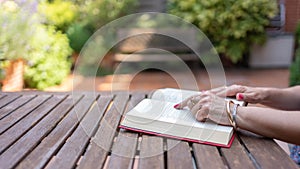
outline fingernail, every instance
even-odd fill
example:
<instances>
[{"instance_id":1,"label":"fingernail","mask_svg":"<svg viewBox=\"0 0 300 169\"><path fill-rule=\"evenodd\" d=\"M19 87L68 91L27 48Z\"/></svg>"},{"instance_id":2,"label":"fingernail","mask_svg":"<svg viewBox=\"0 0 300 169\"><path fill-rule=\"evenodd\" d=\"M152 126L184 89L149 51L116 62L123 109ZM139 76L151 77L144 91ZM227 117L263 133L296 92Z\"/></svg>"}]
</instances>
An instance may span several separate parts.
<instances>
[{"instance_id":1,"label":"fingernail","mask_svg":"<svg viewBox=\"0 0 300 169\"><path fill-rule=\"evenodd\" d=\"M174 105L174 108L178 109L179 108L179 104Z\"/></svg>"},{"instance_id":2,"label":"fingernail","mask_svg":"<svg viewBox=\"0 0 300 169\"><path fill-rule=\"evenodd\" d=\"M237 95L237 99L239 100L243 100L244 98L243 94L239 93Z\"/></svg>"}]
</instances>

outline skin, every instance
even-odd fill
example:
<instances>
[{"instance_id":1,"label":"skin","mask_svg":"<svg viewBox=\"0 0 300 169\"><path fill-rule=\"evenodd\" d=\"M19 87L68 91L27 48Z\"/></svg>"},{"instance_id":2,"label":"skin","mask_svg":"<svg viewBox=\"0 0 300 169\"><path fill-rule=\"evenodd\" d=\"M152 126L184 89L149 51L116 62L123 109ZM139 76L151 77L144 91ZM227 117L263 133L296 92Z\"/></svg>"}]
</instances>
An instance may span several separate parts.
<instances>
[{"instance_id":1,"label":"skin","mask_svg":"<svg viewBox=\"0 0 300 169\"><path fill-rule=\"evenodd\" d=\"M268 137L300 145L300 86L282 89L272 88L267 88L251 87L236 85L232 85L232 86L213 89L191 97L176 105L175 108L182 109L180 108L188 107L195 116L198 121L204 121L209 119L219 124L226 125L230 125L226 111L226 102L225 97L230 96L235 96L238 100L245 101L249 103L259 103L269 107L264 108L260 107L246 107L238 106L236 120L238 128L246 130ZM233 103L229 105L232 113Z\"/></svg>"}]
</instances>

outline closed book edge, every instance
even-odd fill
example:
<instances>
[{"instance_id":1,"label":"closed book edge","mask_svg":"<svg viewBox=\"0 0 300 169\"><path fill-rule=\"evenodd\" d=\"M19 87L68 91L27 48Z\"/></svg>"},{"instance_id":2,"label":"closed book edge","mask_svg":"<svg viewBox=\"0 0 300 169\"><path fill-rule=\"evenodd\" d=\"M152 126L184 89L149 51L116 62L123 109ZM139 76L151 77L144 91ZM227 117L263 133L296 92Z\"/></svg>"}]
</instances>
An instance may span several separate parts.
<instances>
[{"instance_id":1,"label":"closed book edge","mask_svg":"<svg viewBox=\"0 0 300 169\"><path fill-rule=\"evenodd\" d=\"M229 144L221 144L212 142L204 141L183 137L171 135L160 133L155 132L151 131L143 130L135 128L128 127L126 126L120 125L119 128L132 131L143 133L159 136L166 137L168 138L181 140L190 142L202 144L214 146L225 148L230 148L235 138L235 133L233 133L228 143Z\"/></svg>"}]
</instances>

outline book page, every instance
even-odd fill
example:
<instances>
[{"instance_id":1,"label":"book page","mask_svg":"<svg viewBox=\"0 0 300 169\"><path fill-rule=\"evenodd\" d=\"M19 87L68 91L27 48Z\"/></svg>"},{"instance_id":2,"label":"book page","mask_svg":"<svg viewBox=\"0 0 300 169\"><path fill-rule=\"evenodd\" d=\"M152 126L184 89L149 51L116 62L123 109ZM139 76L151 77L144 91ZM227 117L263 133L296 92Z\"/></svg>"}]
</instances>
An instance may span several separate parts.
<instances>
[{"instance_id":1,"label":"book page","mask_svg":"<svg viewBox=\"0 0 300 169\"><path fill-rule=\"evenodd\" d=\"M140 117L138 121L134 121L137 123L146 123L151 124L153 120L154 121L160 121L175 124L183 125L193 127L215 129L226 131L231 131L231 127L219 125L215 123L211 122L201 122L197 121L191 112L187 109L180 110L176 109L173 107L173 103L169 102L162 102L157 100L145 99L143 101L139 103L136 107L126 114L126 117L132 120L134 120L135 119L131 117Z\"/></svg>"},{"instance_id":2,"label":"book page","mask_svg":"<svg viewBox=\"0 0 300 169\"><path fill-rule=\"evenodd\" d=\"M171 88L165 88L163 89L159 89L154 92L151 97L151 99L159 100L167 102L178 103L194 95L201 94L201 92L200 91L184 90L177 89ZM234 98L226 98L226 100L232 100L235 104L239 104L241 106L246 106L247 104L247 103L243 101L239 101Z\"/></svg>"},{"instance_id":3,"label":"book page","mask_svg":"<svg viewBox=\"0 0 300 169\"><path fill-rule=\"evenodd\" d=\"M154 92L151 98L153 99L160 100L168 102L177 103L182 101L186 99L191 96L202 93L200 92L188 90L183 90L170 88L166 88L164 89L159 89Z\"/></svg>"},{"instance_id":4,"label":"book page","mask_svg":"<svg viewBox=\"0 0 300 169\"><path fill-rule=\"evenodd\" d=\"M227 145L233 133L233 127L219 125L210 121L202 122L197 121L192 113L187 109L178 110L172 107L174 103L170 102L166 102L158 100L152 99L144 99L135 107L127 113L121 123L121 126L123 126L144 131L159 133L163 135L168 135L182 138L199 140L204 141L225 145Z\"/></svg>"}]
</instances>

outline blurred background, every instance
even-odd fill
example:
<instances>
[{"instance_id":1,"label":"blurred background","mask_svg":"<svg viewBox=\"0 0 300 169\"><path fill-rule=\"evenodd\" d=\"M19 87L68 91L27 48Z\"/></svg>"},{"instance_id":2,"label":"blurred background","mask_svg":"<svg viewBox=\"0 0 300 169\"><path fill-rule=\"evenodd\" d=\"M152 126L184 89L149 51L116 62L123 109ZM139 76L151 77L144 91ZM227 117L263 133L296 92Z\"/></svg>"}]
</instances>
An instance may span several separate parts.
<instances>
[{"instance_id":1,"label":"blurred background","mask_svg":"<svg viewBox=\"0 0 300 169\"><path fill-rule=\"evenodd\" d=\"M166 87L178 87L176 81L168 73L158 70L145 70L134 75L128 73L117 74L118 78L113 80L115 76L114 71L123 58L138 51L152 47L165 49L180 56L192 70L198 83L199 88L206 89L211 87L207 72L200 60L195 58L190 50L183 49L176 43L172 43L154 35L150 35L128 39L119 44L104 55L101 64L92 57L84 57L85 65L76 76L76 81L73 73L77 63L84 60L78 60L81 51L88 39L100 28L110 22L129 14L147 12L160 12L175 15L193 24L205 33L215 47L224 67L228 85L236 83L257 86L285 87L300 84L300 28L298 22L300 18L300 0L183 0L84 0L1 0L0 5L0 71L1 91L39 90L50 91L92 90L103 91L111 90L113 83L120 90L151 90ZM136 58L144 58L142 64L154 63L161 64L171 64L172 60L167 59L155 53L146 56L142 54L136 55ZM159 18L152 18L146 13L136 22L140 29L148 29L154 26ZM125 33L133 31L142 31L137 29L125 30L112 30L109 37L117 39ZM172 31L182 35L189 41L193 41L193 32L185 31L175 27ZM128 68L141 66L141 59L131 59ZM97 44L99 48L106 48L108 41L103 40ZM178 75L184 77L184 73L178 71ZM95 68L98 72L92 72Z\"/></svg>"}]
</instances>

